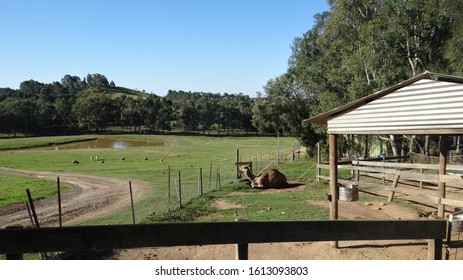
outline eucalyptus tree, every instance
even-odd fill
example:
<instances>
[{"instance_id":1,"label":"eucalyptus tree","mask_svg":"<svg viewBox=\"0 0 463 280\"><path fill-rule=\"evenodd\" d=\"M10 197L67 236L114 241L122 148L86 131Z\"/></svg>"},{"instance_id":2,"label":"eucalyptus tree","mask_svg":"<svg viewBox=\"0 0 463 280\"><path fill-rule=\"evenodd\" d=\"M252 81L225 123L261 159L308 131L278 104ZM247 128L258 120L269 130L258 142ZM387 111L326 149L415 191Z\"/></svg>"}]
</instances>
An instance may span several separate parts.
<instances>
[{"instance_id":1,"label":"eucalyptus tree","mask_svg":"<svg viewBox=\"0 0 463 280\"><path fill-rule=\"evenodd\" d=\"M300 84L310 102L310 112L312 116L393 85L425 70L446 72L450 74L462 64L460 59L451 59L456 53L455 48L448 44L449 40L461 45L461 40L451 38L456 36L455 24L461 26L461 8L461 4L451 4L455 1L445 0L441 1L437 0L422 1L416 0L401 1L389 0L385 1L367 0L338 0L329 2L330 10L315 17L315 26L301 37L294 40L288 71L289 75L294 75L296 83ZM393 143L395 136L387 136ZM323 128L317 128L318 133L323 132Z\"/></svg>"}]
</instances>

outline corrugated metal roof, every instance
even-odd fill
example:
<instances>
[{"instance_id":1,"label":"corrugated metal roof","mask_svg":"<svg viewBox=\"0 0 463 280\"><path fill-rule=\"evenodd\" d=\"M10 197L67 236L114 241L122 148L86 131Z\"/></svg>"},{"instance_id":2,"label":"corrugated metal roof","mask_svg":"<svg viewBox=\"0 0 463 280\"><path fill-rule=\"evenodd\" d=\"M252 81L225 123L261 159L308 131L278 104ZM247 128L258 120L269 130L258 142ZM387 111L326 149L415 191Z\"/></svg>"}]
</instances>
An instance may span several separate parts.
<instances>
[{"instance_id":1,"label":"corrugated metal roof","mask_svg":"<svg viewBox=\"0 0 463 280\"><path fill-rule=\"evenodd\" d=\"M463 133L463 78L461 77L426 72L391 87L342 106L306 120L304 122L320 124L328 124L328 133L335 134L456 134Z\"/></svg>"}]
</instances>

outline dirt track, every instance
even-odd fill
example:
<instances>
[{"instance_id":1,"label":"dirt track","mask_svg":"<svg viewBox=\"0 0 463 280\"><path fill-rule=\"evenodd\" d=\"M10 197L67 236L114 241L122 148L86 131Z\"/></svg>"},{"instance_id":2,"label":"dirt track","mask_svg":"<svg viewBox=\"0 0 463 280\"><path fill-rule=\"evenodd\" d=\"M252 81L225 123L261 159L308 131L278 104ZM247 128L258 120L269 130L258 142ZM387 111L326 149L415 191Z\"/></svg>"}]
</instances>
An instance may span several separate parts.
<instances>
[{"instance_id":1,"label":"dirt track","mask_svg":"<svg viewBox=\"0 0 463 280\"><path fill-rule=\"evenodd\" d=\"M0 174L18 175L55 180L59 176L60 182L70 184L74 187L68 192L62 196L62 219L64 224L74 223L89 218L106 214L130 204L130 198L128 184L128 180L87 175L71 173L50 172L46 172L19 170L4 167L0 167ZM41 226L54 226L58 225L58 205L57 198L54 197L35 201L34 205ZM17 225L30 226L30 220L25 205L21 203L0 210L0 228L12 225ZM133 193L134 202L138 200L149 190L148 184L144 181L132 179Z\"/></svg>"}]
</instances>

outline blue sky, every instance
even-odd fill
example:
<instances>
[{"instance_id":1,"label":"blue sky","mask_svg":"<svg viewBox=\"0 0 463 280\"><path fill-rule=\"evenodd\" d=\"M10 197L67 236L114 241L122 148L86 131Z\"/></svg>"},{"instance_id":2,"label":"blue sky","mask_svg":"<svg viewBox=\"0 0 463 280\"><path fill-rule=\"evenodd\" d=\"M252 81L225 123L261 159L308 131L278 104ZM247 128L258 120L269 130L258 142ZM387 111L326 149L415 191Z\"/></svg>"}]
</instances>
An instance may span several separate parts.
<instances>
[{"instance_id":1,"label":"blue sky","mask_svg":"<svg viewBox=\"0 0 463 280\"><path fill-rule=\"evenodd\" d=\"M288 59L291 53L290 46L294 38L303 34L313 26L313 15L330 9L325 0L133 0L82 0L78 1L64 0L1 0L0 5L2 12L0 19L0 87L19 88L20 82L31 79L46 83L58 81L67 74L83 77L90 73L100 73L120 86L141 90L164 96L169 89L221 93L242 93L253 97L271 79L280 75L286 71Z\"/></svg>"}]
</instances>

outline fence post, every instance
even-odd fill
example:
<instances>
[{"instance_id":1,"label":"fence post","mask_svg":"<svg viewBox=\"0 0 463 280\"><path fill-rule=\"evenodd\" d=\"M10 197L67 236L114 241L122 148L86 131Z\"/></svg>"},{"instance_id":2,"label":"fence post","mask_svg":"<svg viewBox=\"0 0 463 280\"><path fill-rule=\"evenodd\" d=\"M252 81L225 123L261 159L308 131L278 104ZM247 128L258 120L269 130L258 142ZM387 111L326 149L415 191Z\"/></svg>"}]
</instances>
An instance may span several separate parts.
<instances>
[{"instance_id":1,"label":"fence post","mask_svg":"<svg viewBox=\"0 0 463 280\"><path fill-rule=\"evenodd\" d=\"M236 247L236 257L235 255L236 260L248 260L248 245L247 243L245 244L237 244Z\"/></svg>"},{"instance_id":2,"label":"fence post","mask_svg":"<svg viewBox=\"0 0 463 280\"><path fill-rule=\"evenodd\" d=\"M443 243L441 239L431 239L429 240L428 241L428 260L442 260L442 247Z\"/></svg>"},{"instance_id":3,"label":"fence post","mask_svg":"<svg viewBox=\"0 0 463 280\"><path fill-rule=\"evenodd\" d=\"M212 164L211 162L210 167L209 172L210 170L209 175L209 182L208 186L209 190L211 189L211 185L212 171Z\"/></svg>"},{"instance_id":4,"label":"fence post","mask_svg":"<svg viewBox=\"0 0 463 280\"><path fill-rule=\"evenodd\" d=\"M132 220L133 224L137 223L135 221L135 217L134 206L133 199L132 188L131 181L129 181L129 185L130 197L131 202L132 216Z\"/></svg>"},{"instance_id":5,"label":"fence post","mask_svg":"<svg viewBox=\"0 0 463 280\"><path fill-rule=\"evenodd\" d=\"M236 159L235 163L236 169L236 179L241 179L241 172L239 171L239 167L238 162L240 162L239 149L236 149Z\"/></svg>"},{"instance_id":6,"label":"fence post","mask_svg":"<svg viewBox=\"0 0 463 280\"><path fill-rule=\"evenodd\" d=\"M203 191L202 174L202 168L199 169L198 180L198 196L202 196L203 195Z\"/></svg>"},{"instance_id":7,"label":"fence post","mask_svg":"<svg viewBox=\"0 0 463 280\"><path fill-rule=\"evenodd\" d=\"M181 173L179 170L178 175L178 185L177 194L178 198L177 196L179 207L180 208L182 208L182 198L181 181Z\"/></svg>"},{"instance_id":8,"label":"fence post","mask_svg":"<svg viewBox=\"0 0 463 280\"><path fill-rule=\"evenodd\" d=\"M62 213L61 200L60 183L60 179L61 178L57 177L57 184L58 200L58 206L59 222L59 227L62 227Z\"/></svg>"},{"instance_id":9,"label":"fence post","mask_svg":"<svg viewBox=\"0 0 463 280\"><path fill-rule=\"evenodd\" d=\"M29 189L26 189L27 197L28 195L29 205L30 205L32 214L34 219L35 224L36 225L34 226L38 228L40 226L39 223L36 213L32 198L31 194Z\"/></svg>"},{"instance_id":10,"label":"fence post","mask_svg":"<svg viewBox=\"0 0 463 280\"><path fill-rule=\"evenodd\" d=\"M217 166L216 179L216 188L220 188L221 186L220 177L220 173L219 166Z\"/></svg>"},{"instance_id":11,"label":"fence post","mask_svg":"<svg viewBox=\"0 0 463 280\"><path fill-rule=\"evenodd\" d=\"M171 202L170 197L171 199L171 169L169 164L168 169L168 200L169 204Z\"/></svg>"}]
</instances>

